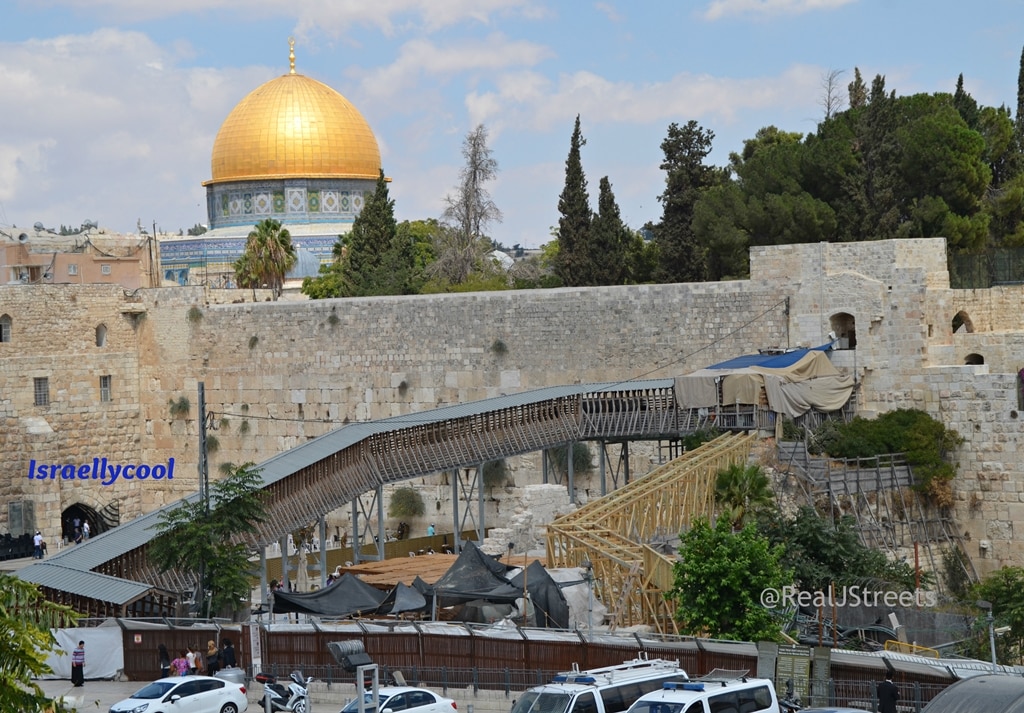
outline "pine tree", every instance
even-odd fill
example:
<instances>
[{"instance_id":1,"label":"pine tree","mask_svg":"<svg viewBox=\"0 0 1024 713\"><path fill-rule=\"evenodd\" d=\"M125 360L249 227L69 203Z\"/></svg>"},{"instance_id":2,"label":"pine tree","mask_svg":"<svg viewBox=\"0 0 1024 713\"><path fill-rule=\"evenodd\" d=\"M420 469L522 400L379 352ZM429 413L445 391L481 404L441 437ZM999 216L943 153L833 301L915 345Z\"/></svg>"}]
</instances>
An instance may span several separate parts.
<instances>
[{"instance_id":1,"label":"pine tree","mask_svg":"<svg viewBox=\"0 0 1024 713\"><path fill-rule=\"evenodd\" d=\"M590 239L591 213L586 179L582 168L580 150L586 143L581 134L580 118L577 114L566 166L565 185L559 199L558 208L560 215L558 229L558 252L553 269L564 285L574 286L591 284L591 270L586 250Z\"/></svg>"},{"instance_id":2,"label":"pine tree","mask_svg":"<svg viewBox=\"0 0 1024 713\"><path fill-rule=\"evenodd\" d=\"M854 75L854 79L848 86L848 90L849 94L848 103L851 110L862 108L867 104L867 89L860 72L855 66Z\"/></svg>"},{"instance_id":3,"label":"pine tree","mask_svg":"<svg viewBox=\"0 0 1024 713\"><path fill-rule=\"evenodd\" d=\"M340 238L334 249L335 261L333 265L321 269L320 277L304 280L303 292L313 298L409 294L415 291L416 278L415 253L412 236L406 231L400 231L394 216L394 202L389 196L386 178L381 170L374 192L366 197L362 210L353 223L351 231Z\"/></svg>"},{"instance_id":4,"label":"pine tree","mask_svg":"<svg viewBox=\"0 0 1024 713\"><path fill-rule=\"evenodd\" d=\"M626 254L632 235L622 222L619 208L616 202L609 179L606 175L600 181L598 212L591 222L590 239L587 249L590 255L590 261L594 267L592 285L619 285L625 283L628 276Z\"/></svg>"},{"instance_id":5,"label":"pine tree","mask_svg":"<svg viewBox=\"0 0 1024 713\"><path fill-rule=\"evenodd\" d=\"M966 124L973 130L978 130L979 115L979 111L977 103L971 95L965 91L964 86L963 74L961 73L958 78L953 100L954 106Z\"/></svg>"},{"instance_id":6,"label":"pine tree","mask_svg":"<svg viewBox=\"0 0 1024 713\"><path fill-rule=\"evenodd\" d=\"M691 120L683 128L674 123L669 126L668 135L661 145L665 158L660 168L666 171L666 187L659 199L663 207L662 221L655 227L654 236L658 247L659 263L655 277L661 283L703 281L706 276L706 261L702 250L696 242L692 224L695 206L703 191L715 183L715 167L705 165L704 160L710 152L714 134Z\"/></svg>"}]
</instances>

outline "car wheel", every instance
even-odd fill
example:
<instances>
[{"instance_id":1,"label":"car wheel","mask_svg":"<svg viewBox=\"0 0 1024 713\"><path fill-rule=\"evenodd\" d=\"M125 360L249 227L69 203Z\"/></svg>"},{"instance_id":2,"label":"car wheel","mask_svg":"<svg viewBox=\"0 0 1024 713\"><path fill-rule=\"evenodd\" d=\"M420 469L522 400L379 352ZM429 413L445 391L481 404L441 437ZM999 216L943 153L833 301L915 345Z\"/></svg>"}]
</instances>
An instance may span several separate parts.
<instances>
[{"instance_id":1,"label":"car wheel","mask_svg":"<svg viewBox=\"0 0 1024 713\"><path fill-rule=\"evenodd\" d=\"M238 713L238 707L233 703L227 703L221 708L220 713Z\"/></svg>"}]
</instances>

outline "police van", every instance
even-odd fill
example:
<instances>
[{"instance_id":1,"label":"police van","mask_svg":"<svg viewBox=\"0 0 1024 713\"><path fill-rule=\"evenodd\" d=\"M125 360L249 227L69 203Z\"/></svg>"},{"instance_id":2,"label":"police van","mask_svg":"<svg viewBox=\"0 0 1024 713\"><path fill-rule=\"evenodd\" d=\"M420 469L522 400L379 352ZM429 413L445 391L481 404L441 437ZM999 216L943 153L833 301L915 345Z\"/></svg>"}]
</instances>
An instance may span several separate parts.
<instances>
[{"instance_id":1,"label":"police van","mask_svg":"<svg viewBox=\"0 0 1024 713\"><path fill-rule=\"evenodd\" d=\"M645 694L660 690L663 685L670 682L681 683L688 681L688 677L677 661L641 658L610 666L581 671L574 665L573 671L557 674L550 683L528 689L514 703L510 713L623 713L639 698Z\"/></svg>"},{"instance_id":2,"label":"police van","mask_svg":"<svg viewBox=\"0 0 1024 713\"><path fill-rule=\"evenodd\" d=\"M769 679L747 678L747 671L729 671L717 669L707 675L687 682L666 682L660 690L643 695L630 707L627 713L781 713L774 684Z\"/></svg>"}]
</instances>

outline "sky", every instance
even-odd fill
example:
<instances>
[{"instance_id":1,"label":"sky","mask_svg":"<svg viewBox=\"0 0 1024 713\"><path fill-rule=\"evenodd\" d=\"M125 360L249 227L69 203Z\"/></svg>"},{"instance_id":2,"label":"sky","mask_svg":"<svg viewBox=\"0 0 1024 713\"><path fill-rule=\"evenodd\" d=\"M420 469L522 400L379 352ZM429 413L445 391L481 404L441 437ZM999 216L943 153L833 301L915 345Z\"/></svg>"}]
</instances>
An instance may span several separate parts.
<instances>
[{"instance_id":1,"label":"sky","mask_svg":"<svg viewBox=\"0 0 1024 713\"><path fill-rule=\"evenodd\" d=\"M503 217L488 233L505 246L538 247L551 239L575 117L579 114L584 140L581 157L594 210L601 177L608 176L625 222L634 229L660 218L664 177L661 146L671 124L695 121L714 136L708 163L721 166L765 125L800 133L813 132L824 114L825 77L837 71L842 99L857 67L868 85L878 73L898 95L954 91L960 73L966 89L981 105L1017 107L1017 82L1024 39L1024 2L1015 0L603 0L0 0L0 231L42 222L48 229L94 221L110 231L132 233L141 227L174 233L207 222L204 180L211 178L210 155L217 131L233 107L255 87L288 71L288 37L295 37L296 71L334 87L358 108L376 133L398 220L437 218L458 184L464 138L482 124L499 171L488 188Z\"/></svg>"}]
</instances>

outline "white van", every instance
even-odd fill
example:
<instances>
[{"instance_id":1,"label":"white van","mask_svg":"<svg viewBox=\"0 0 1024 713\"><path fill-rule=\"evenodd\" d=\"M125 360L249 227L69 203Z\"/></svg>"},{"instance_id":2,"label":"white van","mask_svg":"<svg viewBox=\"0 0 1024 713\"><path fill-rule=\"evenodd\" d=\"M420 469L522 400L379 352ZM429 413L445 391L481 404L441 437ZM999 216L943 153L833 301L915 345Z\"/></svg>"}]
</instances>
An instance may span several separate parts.
<instances>
[{"instance_id":1,"label":"white van","mask_svg":"<svg viewBox=\"0 0 1024 713\"><path fill-rule=\"evenodd\" d=\"M659 690L667 682L683 683L689 680L685 671L679 666L679 662L660 659L635 659L617 665L581 671L575 666L572 671L558 674L551 683L531 688L519 696L512 706L511 713L623 713L642 695Z\"/></svg>"},{"instance_id":2,"label":"white van","mask_svg":"<svg viewBox=\"0 0 1024 713\"><path fill-rule=\"evenodd\" d=\"M717 669L706 676L682 683L665 682L661 690L641 696L629 709L630 713L781 713L773 682L768 679L747 678L747 671L728 671Z\"/></svg>"}]
</instances>

